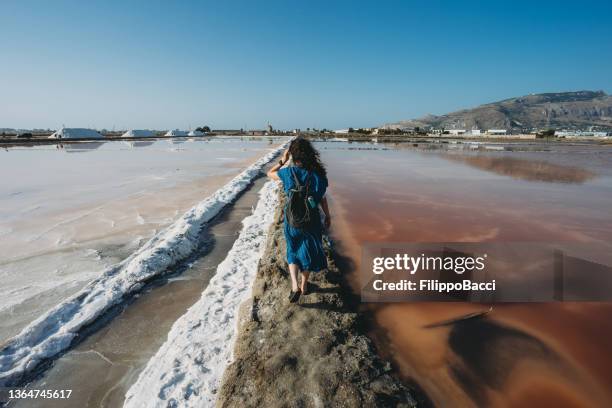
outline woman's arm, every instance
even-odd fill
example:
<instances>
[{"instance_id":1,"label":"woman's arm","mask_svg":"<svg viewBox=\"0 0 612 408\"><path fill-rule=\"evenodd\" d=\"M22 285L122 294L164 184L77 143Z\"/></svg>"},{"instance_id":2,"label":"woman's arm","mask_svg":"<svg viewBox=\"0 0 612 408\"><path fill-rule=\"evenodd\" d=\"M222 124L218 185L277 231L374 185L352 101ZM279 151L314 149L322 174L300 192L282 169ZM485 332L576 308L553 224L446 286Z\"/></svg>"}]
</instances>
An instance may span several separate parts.
<instances>
[{"instance_id":1,"label":"woman's arm","mask_svg":"<svg viewBox=\"0 0 612 408\"><path fill-rule=\"evenodd\" d=\"M280 180L279 176L278 175L278 171L289 159L289 150L287 149L284 153L281 159L278 163L277 163L267 172L267 176L272 179L275 180Z\"/></svg>"},{"instance_id":2,"label":"woman's arm","mask_svg":"<svg viewBox=\"0 0 612 408\"><path fill-rule=\"evenodd\" d=\"M326 230L327 229L329 229L331 225L331 218L328 205L327 198L324 196L321 201L321 208L322 208L325 215L325 219L324 221Z\"/></svg>"}]
</instances>

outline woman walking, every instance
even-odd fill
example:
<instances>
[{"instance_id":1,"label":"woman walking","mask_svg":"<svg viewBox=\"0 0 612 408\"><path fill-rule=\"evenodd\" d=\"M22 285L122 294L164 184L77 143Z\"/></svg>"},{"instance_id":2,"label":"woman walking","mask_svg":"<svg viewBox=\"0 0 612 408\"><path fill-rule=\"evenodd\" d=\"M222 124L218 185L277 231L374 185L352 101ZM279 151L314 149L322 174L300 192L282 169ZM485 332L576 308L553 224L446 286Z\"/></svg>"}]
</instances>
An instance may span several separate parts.
<instances>
[{"instance_id":1,"label":"woman walking","mask_svg":"<svg viewBox=\"0 0 612 408\"><path fill-rule=\"evenodd\" d=\"M282 182L284 190L288 198L284 213L284 232L287 249L287 258L291 280L292 288L289 298L290 302L295 303L301 295L307 294L308 288L308 280L310 272L317 272L326 268L327 264L322 241L323 227L319 213L319 205L325 215L325 228L330 228L331 220L328 205L325 195L328 184L326 171L320 160L318 152L307 139L297 138L290 145L279 162L268 171L268 177ZM304 207L308 211L307 222L295 222L293 217L288 212L292 211L292 194L303 194L305 201ZM291 157L293 166L282 167L288 162ZM297 276L301 271L301 282L299 286Z\"/></svg>"}]
</instances>

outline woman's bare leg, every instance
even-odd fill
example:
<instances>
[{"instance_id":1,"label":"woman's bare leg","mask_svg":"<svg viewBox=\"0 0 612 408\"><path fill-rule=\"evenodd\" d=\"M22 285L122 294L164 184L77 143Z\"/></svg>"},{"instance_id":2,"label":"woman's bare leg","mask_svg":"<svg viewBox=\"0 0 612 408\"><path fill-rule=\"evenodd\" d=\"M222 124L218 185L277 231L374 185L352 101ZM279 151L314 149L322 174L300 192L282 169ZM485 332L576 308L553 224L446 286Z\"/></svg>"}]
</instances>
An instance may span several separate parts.
<instances>
[{"instance_id":1,"label":"woman's bare leg","mask_svg":"<svg viewBox=\"0 0 612 408\"><path fill-rule=\"evenodd\" d=\"M292 287L292 291L296 292L298 290L298 286L297 275L299 271L298 265L296 264L289 264L289 269L291 280Z\"/></svg>"},{"instance_id":2,"label":"woman's bare leg","mask_svg":"<svg viewBox=\"0 0 612 408\"><path fill-rule=\"evenodd\" d=\"M302 292L306 292L306 287L310 273L311 272L306 271L302 271L301 278L301 290Z\"/></svg>"}]
</instances>

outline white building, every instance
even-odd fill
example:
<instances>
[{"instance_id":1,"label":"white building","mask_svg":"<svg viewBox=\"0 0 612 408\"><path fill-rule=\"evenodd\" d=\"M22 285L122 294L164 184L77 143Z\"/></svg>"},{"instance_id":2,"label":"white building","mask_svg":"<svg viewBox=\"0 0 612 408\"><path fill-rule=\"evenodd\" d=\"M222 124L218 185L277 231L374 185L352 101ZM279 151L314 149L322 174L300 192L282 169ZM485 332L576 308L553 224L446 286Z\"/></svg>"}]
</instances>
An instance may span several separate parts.
<instances>
[{"instance_id":1,"label":"white building","mask_svg":"<svg viewBox=\"0 0 612 408\"><path fill-rule=\"evenodd\" d=\"M95 130L91 129L81 128L62 128L54 133L48 138L53 139L102 139L105 137Z\"/></svg>"},{"instance_id":2,"label":"white building","mask_svg":"<svg viewBox=\"0 0 612 408\"><path fill-rule=\"evenodd\" d=\"M470 132L470 134L476 136L480 136L481 134L481 130L479 129L472 129Z\"/></svg>"},{"instance_id":3,"label":"white building","mask_svg":"<svg viewBox=\"0 0 612 408\"><path fill-rule=\"evenodd\" d=\"M179 137L188 136L188 132L176 129L174 130L170 130L164 135L166 136L175 137Z\"/></svg>"},{"instance_id":4,"label":"white building","mask_svg":"<svg viewBox=\"0 0 612 408\"><path fill-rule=\"evenodd\" d=\"M486 133L490 135L505 135L507 134L507 130L505 129L488 129Z\"/></svg>"},{"instance_id":5,"label":"white building","mask_svg":"<svg viewBox=\"0 0 612 408\"><path fill-rule=\"evenodd\" d=\"M563 131L555 131L554 135L557 137L604 137L608 136L608 132L598 131L592 131L568 130Z\"/></svg>"},{"instance_id":6,"label":"white building","mask_svg":"<svg viewBox=\"0 0 612 408\"><path fill-rule=\"evenodd\" d=\"M153 131L149 130L132 129L127 131L121 136L124 137L155 137L156 135Z\"/></svg>"},{"instance_id":7,"label":"white building","mask_svg":"<svg viewBox=\"0 0 612 408\"><path fill-rule=\"evenodd\" d=\"M466 134L466 130L464 129L451 129L447 130L450 135L455 135L453 136L462 135Z\"/></svg>"}]
</instances>

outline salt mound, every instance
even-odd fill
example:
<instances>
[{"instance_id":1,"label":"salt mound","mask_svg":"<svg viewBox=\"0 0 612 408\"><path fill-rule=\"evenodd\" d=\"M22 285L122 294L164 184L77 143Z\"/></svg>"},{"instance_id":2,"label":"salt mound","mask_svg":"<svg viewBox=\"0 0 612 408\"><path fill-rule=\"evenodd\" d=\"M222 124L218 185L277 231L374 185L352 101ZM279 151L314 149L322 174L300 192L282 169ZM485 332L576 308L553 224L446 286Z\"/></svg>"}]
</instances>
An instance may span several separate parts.
<instances>
[{"instance_id":1,"label":"salt mound","mask_svg":"<svg viewBox=\"0 0 612 408\"><path fill-rule=\"evenodd\" d=\"M197 130L193 130L188 133L188 136L202 136L205 134L202 132Z\"/></svg>"},{"instance_id":2,"label":"salt mound","mask_svg":"<svg viewBox=\"0 0 612 408\"><path fill-rule=\"evenodd\" d=\"M183 136L187 136L188 134L187 132L176 129L174 130L169 130L165 135L165 136L178 137Z\"/></svg>"},{"instance_id":3,"label":"salt mound","mask_svg":"<svg viewBox=\"0 0 612 408\"><path fill-rule=\"evenodd\" d=\"M122 136L123 137L154 137L156 136L154 132L149 130L139 130L133 129L125 132Z\"/></svg>"},{"instance_id":4,"label":"salt mound","mask_svg":"<svg viewBox=\"0 0 612 408\"><path fill-rule=\"evenodd\" d=\"M54 133L48 138L57 139L79 139L83 138L92 139L101 139L105 137L96 131L92 129L80 128L62 128Z\"/></svg>"}]
</instances>

